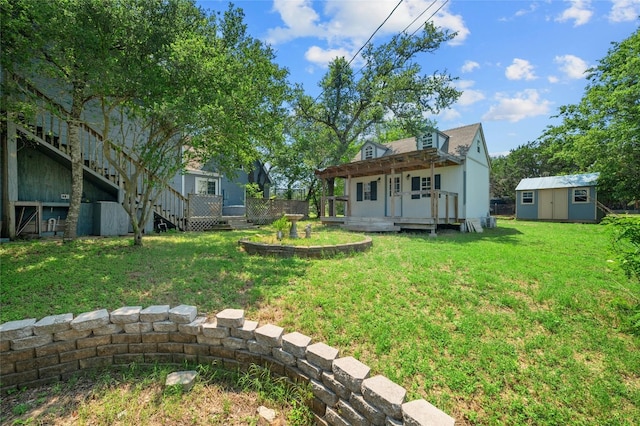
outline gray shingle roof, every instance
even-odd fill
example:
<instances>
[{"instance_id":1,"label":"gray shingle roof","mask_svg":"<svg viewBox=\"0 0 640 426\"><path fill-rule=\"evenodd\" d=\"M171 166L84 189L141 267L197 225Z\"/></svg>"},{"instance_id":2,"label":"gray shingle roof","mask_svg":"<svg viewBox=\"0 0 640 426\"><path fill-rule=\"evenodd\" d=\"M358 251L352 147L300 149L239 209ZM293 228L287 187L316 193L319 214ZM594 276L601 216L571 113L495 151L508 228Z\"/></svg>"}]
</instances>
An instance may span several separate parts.
<instances>
[{"instance_id":1,"label":"gray shingle roof","mask_svg":"<svg viewBox=\"0 0 640 426\"><path fill-rule=\"evenodd\" d=\"M469 148L473 142L475 136L481 127L480 123L473 124L447 130L441 132L449 137L447 153L455 156L464 157ZM417 151L416 138L412 137L377 145L380 145L390 149L385 155L392 155ZM359 154L351 161L360 161L360 156Z\"/></svg>"}]
</instances>

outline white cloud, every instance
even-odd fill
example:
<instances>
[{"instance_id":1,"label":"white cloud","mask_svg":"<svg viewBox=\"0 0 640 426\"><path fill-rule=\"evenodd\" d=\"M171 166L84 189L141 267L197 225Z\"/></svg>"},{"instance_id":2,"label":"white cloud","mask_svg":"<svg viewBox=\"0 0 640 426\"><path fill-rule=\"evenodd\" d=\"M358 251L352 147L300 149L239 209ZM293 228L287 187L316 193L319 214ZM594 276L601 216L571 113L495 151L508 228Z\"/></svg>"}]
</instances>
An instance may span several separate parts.
<instances>
[{"instance_id":1,"label":"white cloud","mask_svg":"<svg viewBox=\"0 0 640 426\"><path fill-rule=\"evenodd\" d=\"M551 75L547 77L547 79L550 83L554 84L559 82L561 80L556 76Z\"/></svg>"},{"instance_id":2,"label":"white cloud","mask_svg":"<svg viewBox=\"0 0 640 426\"><path fill-rule=\"evenodd\" d=\"M588 68L587 63L579 57L572 55L564 55L562 56L557 56L553 59L555 63L559 64L559 68L568 78L573 79L581 79L585 77L585 72Z\"/></svg>"},{"instance_id":3,"label":"white cloud","mask_svg":"<svg viewBox=\"0 0 640 426\"><path fill-rule=\"evenodd\" d=\"M485 95L481 91L477 90L471 89L475 84L475 81L469 80L461 80L456 82L457 89L461 90L462 94L456 103L457 105L464 106L469 106L475 103L485 99Z\"/></svg>"},{"instance_id":4,"label":"white cloud","mask_svg":"<svg viewBox=\"0 0 640 426\"><path fill-rule=\"evenodd\" d=\"M456 37L448 43L452 45L462 45L471 32L464 22L462 15L453 15L448 10L448 3L438 14L434 16L434 24L448 30L458 33ZM429 15L431 10L425 15ZM424 2L428 4L432 2ZM438 8L439 4L435 4Z\"/></svg>"},{"instance_id":5,"label":"white cloud","mask_svg":"<svg viewBox=\"0 0 640 426\"><path fill-rule=\"evenodd\" d=\"M475 69L480 67L480 64L477 62L469 60L466 60L461 69L461 72L464 73L472 72Z\"/></svg>"},{"instance_id":6,"label":"white cloud","mask_svg":"<svg viewBox=\"0 0 640 426\"><path fill-rule=\"evenodd\" d=\"M509 80L533 80L537 78L533 70L534 67L528 61L523 59L515 58L512 64L506 68L505 75Z\"/></svg>"},{"instance_id":7,"label":"white cloud","mask_svg":"<svg viewBox=\"0 0 640 426\"><path fill-rule=\"evenodd\" d=\"M613 5L610 13L608 16L609 21L614 23L621 22L627 22L636 20L640 14L640 0L612 0Z\"/></svg>"},{"instance_id":8,"label":"white cloud","mask_svg":"<svg viewBox=\"0 0 640 426\"><path fill-rule=\"evenodd\" d=\"M374 2L346 1L313 2L309 0L274 0L273 10L281 16L284 26L273 28L268 31L267 42L277 44L303 37L315 37L340 46L360 47L398 4L396 0L381 0ZM382 28L378 31L377 36L386 36L399 33L416 20L407 31L411 33L421 26L442 5L443 0L405 0L395 11ZM470 33L461 15L450 14L448 2L432 19L436 25L459 34L450 44L461 44Z\"/></svg>"},{"instance_id":9,"label":"white cloud","mask_svg":"<svg viewBox=\"0 0 640 426\"><path fill-rule=\"evenodd\" d=\"M496 94L497 104L490 107L489 111L483 115L482 120L489 121L502 121L517 122L526 118L549 114L551 102L541 98L537 90L533 89L529 89L518 93L514 97L509 97L501 93Z\"/></svg>"},{"instance_id":10,"label":"white cloud","mask_svg":"<svg viewBox=\"0 0 640 426\"><path fill-rule=\"evenodd\" d=\"M461 115L458 111L452 108L448 108L440 113L437 117L438 118L443 121L448 121L448 122L460 119Z\"/></svg>"},{"instance_id":11,"label":"white cloud","mask_svg":"<svg viewBox=\"0 0 640 426\"><path fill-rule=\"evenodd\" d=\"M274 0L273 5L273 10L278 13L286 27L278 27L268 30L267 41L272 44L276 44L292 40L299 37L314 36L321 34L321 27L318 23L320 18L313 8L311 0Z\"/></svg>"},{"instance_id":12,"label":"white cloud","mask_svg":"<svg viewBox=\"0 0 640 426\"><path fill-rule=\"evenodd\" d=\"M535 12L538 8L538 4L536 3L531 3L528 9L522 9L518 10L515 14L516 17L524 16L524 15Z\"/></svg>"},{"instance_id":13,"label":"white cloud","mask_svg":"<svg viewBox=\"0 0 640 426\"><path fill-rule=\"evenodd\" d=\"M564 10L561 15L556 18L556 21L561 22L566 22L572 20L574 21L574 27L576 27L588 23L593 15L593 11L591 8L591 0L567 0L571 5L569 8Z\"/></svg>"},{"instance_id":14,"label":"white cloud","mask_svg":"<svg viewBox=\"0 0 640 426\"><path fill-rule=\"evenodd\" d=\"M327 67L328 63L337 57L344 57L348 59L351 57L351 53L345 49L323 49L317 46L311 46L305 53L305 59L310 62L323 67Z\"/></svg>"}]
</instances>

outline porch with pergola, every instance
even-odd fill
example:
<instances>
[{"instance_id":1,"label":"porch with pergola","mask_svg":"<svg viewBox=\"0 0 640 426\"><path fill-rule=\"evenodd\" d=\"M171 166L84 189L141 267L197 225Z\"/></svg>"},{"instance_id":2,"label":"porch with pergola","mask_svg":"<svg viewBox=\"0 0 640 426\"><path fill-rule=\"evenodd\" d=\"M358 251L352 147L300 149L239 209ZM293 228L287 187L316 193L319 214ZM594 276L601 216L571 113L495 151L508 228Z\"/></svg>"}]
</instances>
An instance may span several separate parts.
<instances>
[{"instance_id":1,"label":"porch with pergola","mask_svg":"<svg viewBox=\"0 0 640 426\"><path fill-rule=\"evenodd\" d=\"M436 168L463 164L461 159L433 148L420 150L353 162L329 167L315 172L317 177L321 180L322 188L320 219L323 224L341 225L347 229L368 232L390 232L405 229L420 229L434 231L438 225L459 223L458 206L458 193L436 189L435 184ZM396 187L390 189L388 214L381 216L352 216L352 198L348 191L351 179L368 176L401 177L415 170L429 170L431 186L426 190L396 191ZM429 197L430 201L422 214L409 217L400 213L396 207L396 201L410 196ZM335 178L345 179L345 195L334 195ZM344 203L344 216L338 216L338 203Z\"/></svg>"}]
</instances>

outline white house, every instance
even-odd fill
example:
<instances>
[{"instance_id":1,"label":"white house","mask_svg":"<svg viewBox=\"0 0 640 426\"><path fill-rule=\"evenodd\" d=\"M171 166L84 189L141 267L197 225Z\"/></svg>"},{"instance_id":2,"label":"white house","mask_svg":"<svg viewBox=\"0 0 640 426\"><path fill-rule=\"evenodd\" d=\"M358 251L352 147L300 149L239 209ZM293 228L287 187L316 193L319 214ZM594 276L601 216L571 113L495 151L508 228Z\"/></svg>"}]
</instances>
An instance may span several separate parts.
<instances>
[{"instance_id":1,"label":"white house","mask_svg":"<svg viewBox=\"0 0 640 426\"><path fill-rule=\"evenodd\" d=\"M347 229L369 231L396 231L402 229L428 229L434 231L439 225L458 224L470 219L481 219L489 216L490 187L489 183L490 161L481 124L477 123L444 131L436 131L384 144L369 141L364 143L358 155L350 163L328 167L315 172L323 184L323 199L321 211L321 222L343 224ZM345 179L344 195L325 194L329 182L337 178ZM344 204L344 217L337 215L339 202Z\"/></svg>"}]
</instances>

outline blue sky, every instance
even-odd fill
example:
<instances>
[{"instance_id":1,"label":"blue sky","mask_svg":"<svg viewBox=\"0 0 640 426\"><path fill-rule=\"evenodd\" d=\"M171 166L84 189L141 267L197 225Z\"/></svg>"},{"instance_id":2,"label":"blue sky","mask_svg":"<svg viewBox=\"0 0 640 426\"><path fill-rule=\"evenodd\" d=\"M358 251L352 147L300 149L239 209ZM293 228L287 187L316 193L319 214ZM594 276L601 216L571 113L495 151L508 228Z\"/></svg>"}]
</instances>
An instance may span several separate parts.
<instances>
[{"instance_id":1,"label":"blue sky","mask_svg":"<svg viewBox=\"0 0 640 426\"><path fill-rule=\"evenodd\" d=\"M378 45L402 30L424 12L407 32L412 32L428 18L442 28L458 32L458 36L433 54L425 54L415 57L425 74L443 70L460 79L455 84L464 93L455 105L434 118L441 131L481 121L490 154L503 154L540 136L547 125L559 123L553 118L561 105L577 103L582 98L587 82L584 71L605 57L613 42L619 42L629 37L640 25L640 0L543 0L539 1L517 0L403 0L372 41ZM318 83L327 70L327 63L337 56L344 56L349 60L401 0L338 0L322 1L300 0L236 0L234 5L243 9L249 34L270 44L277 54L276 61L290 71L289 82L302 84L308 94L314 96L319 95ZM209 10L225 10L229 2L216 0L199 0L198 4ZM362 65L355 60L354 65L358 71Z\"/></svg>"}]
</instances>

